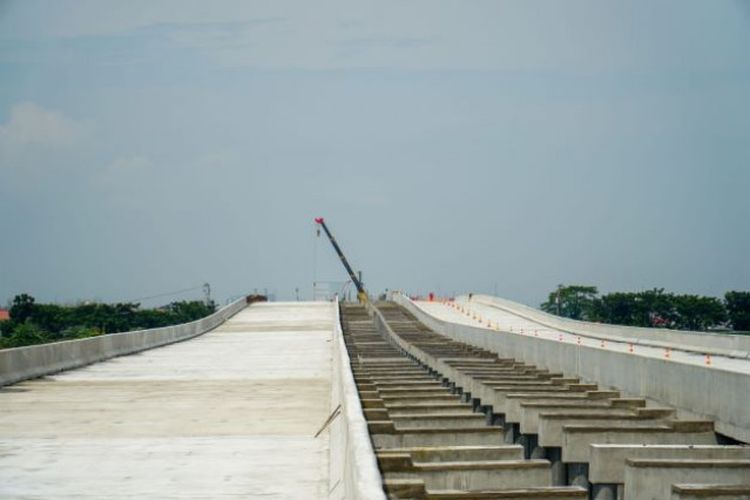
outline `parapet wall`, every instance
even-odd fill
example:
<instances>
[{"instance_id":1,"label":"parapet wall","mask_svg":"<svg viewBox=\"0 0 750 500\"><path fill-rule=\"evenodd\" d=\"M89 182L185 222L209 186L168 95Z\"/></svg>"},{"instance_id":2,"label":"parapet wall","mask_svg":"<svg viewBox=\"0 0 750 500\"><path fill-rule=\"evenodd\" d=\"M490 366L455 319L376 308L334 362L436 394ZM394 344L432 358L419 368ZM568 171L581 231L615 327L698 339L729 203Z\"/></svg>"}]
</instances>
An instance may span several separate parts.
<instances>
[{"instance_id":1,"label":"parapet wall","mask_svg":"<svg viewBox=\"0 0 750 500\"><path fill-rule=\"evenodd\" d=\"M742 396L750 385L750 375L718 369L631 354L588 346L560 342L546 338L521 335L443 321L428 314L403 295L394 292L393 300L404 307L420 321L435 331L454 339L551 370L617 389L625 393L649 398L672 406L692 416L714 420L717 432L744 442L750 442L750 406Z\"/></svg>"},{"instance_id":2,"label":"parapet wall","mask_svg":"<svg viewBox=\"0 0 750 500\"><path fill-rule=\"evenodd\" d=\"M102 361L115 357L125 355L190 339L212 330L248 305L244 297L197 321L167 327L103 335L95 337L0 350L0 386L11 384L25 380L40 377Z\"/></svg>"},{"instance_id":3,"label":"parapet wall","mask_svg":"<svg viewBox=\"0 0 750 500\"><path fill-rule=\"evenodd\" d=\"M476 303L491 306L555 329L573 333L591 336L607 336L647 342L680 345L683 349L692 347L699 350L741 358L750 358L750 335L741 335L725 333L699 332L654 328L634 327L579 321L552 315L525 305L502 298L477 294L472 296L470 303ZM462 295L455 299L460 302L468 302L468 296Z\"/></svg>"},{"instance_id":4,"label":"parapet wall","mask_svg":"<svg viewBox=\"0 0 750 500\"><path fill-rule=\"evenodd\" d=\"M335 416L330 425L329 472L329 500L386 500L380 474L357 390L343 336L338 307L336 313L332 344L332 369L331 410Z\"/></svg>"}]
</instances>

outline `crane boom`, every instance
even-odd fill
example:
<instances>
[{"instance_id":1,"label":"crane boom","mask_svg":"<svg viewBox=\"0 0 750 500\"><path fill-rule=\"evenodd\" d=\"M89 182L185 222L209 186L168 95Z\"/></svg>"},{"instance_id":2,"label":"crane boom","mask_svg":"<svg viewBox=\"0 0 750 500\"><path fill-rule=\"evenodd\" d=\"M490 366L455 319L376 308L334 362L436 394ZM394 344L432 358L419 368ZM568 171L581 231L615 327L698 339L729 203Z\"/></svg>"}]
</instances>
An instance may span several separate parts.
<instances>
[{"instance_id":1,"label":"crane boom","mask_svg":"<svg viewBox=\"0 0 750 500\"><path fill-rule=\"evenodd\" d=\"M367 301L367 294L362 283L353 270L334 237L325 223L324 218L320 217L315 219L316 224L322 227L330 241L333 247L345 268L356 288L358 293L358 300L363 303Z\"/></svg>"}]
</instances>

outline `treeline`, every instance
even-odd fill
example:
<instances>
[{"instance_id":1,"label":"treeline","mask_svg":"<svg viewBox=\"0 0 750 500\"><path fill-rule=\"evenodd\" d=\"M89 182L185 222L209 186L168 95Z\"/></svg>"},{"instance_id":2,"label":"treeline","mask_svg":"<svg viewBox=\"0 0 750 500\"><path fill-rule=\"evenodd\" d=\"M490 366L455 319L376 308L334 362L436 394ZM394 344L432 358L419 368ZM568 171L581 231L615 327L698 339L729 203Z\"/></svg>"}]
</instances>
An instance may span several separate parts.
<instances>
[{"instance_id":1,"label":"treeline","mask_svg":"<svg viewBox=\"0 0 750 500\"><path fill-rule=\"evenodd\" d=\"M113 304L97 303L68 306L52 304L38 304L32 296L22 294L15 297L9 310L10 320L0 322L0 348L15 347L95 336L105 334L160 327L189 322L202 318L214 312L216 308L214 303L206 304L201 301L186 301L174 302L158 309L141 309L139 303L117 303Z\"/></svg>"},{"instance_id":2,"label":"treeline","mask_svg":"<svg viewBox=\"0 0 750 500\"><path fill-rule=\"evenodd\" d=\"M706 296L668 293L661 289L656 289L639 292L617 292L600 295L596 286L562 286L550 293L547 301L541 304L541 309L549 313L574 319L621 325L647 327L657 327L686 330L731 329L738 331L750 331L750 292L740 291L731 291L726 293L723 299Z\"/></svg>"}]
</instances>

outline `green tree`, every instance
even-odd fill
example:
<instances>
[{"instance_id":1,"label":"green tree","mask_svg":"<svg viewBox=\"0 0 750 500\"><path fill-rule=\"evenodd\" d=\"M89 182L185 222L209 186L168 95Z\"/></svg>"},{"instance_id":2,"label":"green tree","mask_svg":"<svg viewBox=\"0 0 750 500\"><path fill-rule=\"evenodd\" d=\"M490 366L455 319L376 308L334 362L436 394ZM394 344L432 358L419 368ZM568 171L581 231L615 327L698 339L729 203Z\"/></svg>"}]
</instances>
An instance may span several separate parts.
<instances>
[{"instance_id":1,"label":"green tree","mask_svg":"<svg viewBox=\"0 0 750 500\"><path fill-rule=\"evenodd\" d=\"M591 320L604 323L626 325L634 325L638 320L638 304L636 294L627 292L616 292L607 294L594 300L591 309Z\"/></svg>"},{"instance_id":2,"label":"green tree","mask_svg":"<svg viewBox=\"0 0 750 500\"><path fill-rule=\"evenodd\" d=\"M13 327L15 326L12 321L8 320L0 320L0 337L10 335L12 332Z\"/></svg>"},{"instance_id":3,"label":"green tree","mask_svg":"<svg viewBox=\"0 0 750 500\"><path fill-rule=\"evenodd\" d=\"M635 301L636 305L634 325L646 327L665 327L670 328L675 326L678 317L678 313L675 308L675 298L674 294L665 292L663 288L655 288L653 289L635 293Z\"/></svg>"},{"instance_id":4,"label":"green tree","mask_svg":"<svg viewBox=\"0 0 750 500\"><path fill-rule=\"evenodd\" d=\"M746 291L730 291L725 294L725 302L729 320L734 330L743 331L750 331L750 292Z\"/></svg>"},{"instance_id":5,"label":"green tree","mask_svg":"<svg viewBox=\"0 0 750 500\"><path fill-rule=\"evenodd\" d=\"M3 343L2 347L8 348L15 347L20 347L49 342L50 340L46 332L30 321L25 322L17 325L10 336L2 339Z\"/></svg>"},{"instance_id":6,"label":"green tree","mask_svg":"<svg viewBox=\"0 0 750 500\"><path fill-rule=\"evenodd\" d=\"M675 297L671 294L665 293L663 289L654 289L641 292L616 292L605 295L595 300L591 309L591 319L600 322L630 326L651 327L669 327L674 324L676 316L673 303Z\"/></svg>"},{"instance_id":7,"label":"green tree","mask_svg":"<svg viewBox=\"0 0 750 500\"><path fill-rule=\"evenodd\" d=\"M66 340L73 339L78 339L92 337L102 335L101 330L91 327L81 326L77 326L66 329L61 332L61 337Z\"/></svg>"},{"instance_id":8,"label":"green tree","mask_svg":"<svg viewBox=\"0 0 750 500\"><path fill-rule=\"evenodd\" d=\"M665 292L664 289L653 289L641 292L618 292L605 295L594 301L591 316L593 320L613 324L644 327L659 327L695 330L702 330L719 325L727 320L726 309L718 298L693 295L677 295Z\"/></svg>"},{"instance_id":9,"label":"green tree","mask_svg":"<svg viewBox=\"0 0 750 500\"><path fill-rule=\"evenodd\" d=\"M64 306L53 304L37 304L32 296L21 294L14 298L11 309L11 320L0 322L1 347L8 347L89 337L102 334L161 327L193 321L204 317L214 312L215 303L206 304L201 301L184 301L174 302L161 308L141 310L139 303L118 303L112 304L92 303L73 306Z\"/></svg>"},{"instance_id":10,"label":"green tree","mask_svg":"<svg viewBox=\"0 0 750 500\"><path fill-rule=\"evenodd\" d=\"M585 319L589 319L592 306L599 290L594 286L572 285L566 286L560 285L557 290L550 293L547 301L541 304L541 309L549 313L577 320Z\"/></svg>"},{"instance_id":11,"label":"green tree","mask_svg":"<svg viewBox=\"0 0 750 500\"><path fill-rule=\"evenodd\" d=\"M676 326L678 329L697 330L705 330L711 327L719 325L727 321L727 311L720 299L713 297L709 297L694 295L678 295L674 297L674 303L677 314Z\"/></svg>"},{"instance_id":12,"label":"green tree","mask_svg":"<svg viewBox=\"0 0 750 500\"><path fill-rule=\"evenodd\" d=\"M14 296L9 313L11 320L17 323L23 323L33 315L35 308L35 298L25 293Z\"/></svg>"},{"instance_id":13,"label":"green tree","mask_svg":"<svg viewBox=\"0 0 750 500\"><path fill-rule=\"evenodd\" d=\"M174 302L168 305L166 309L178 322L189 322L206 316L213 313L215 309L215 305L213 302L208 305L200 301L182 301L180 302Z\"/></svg>"}]
</instances>

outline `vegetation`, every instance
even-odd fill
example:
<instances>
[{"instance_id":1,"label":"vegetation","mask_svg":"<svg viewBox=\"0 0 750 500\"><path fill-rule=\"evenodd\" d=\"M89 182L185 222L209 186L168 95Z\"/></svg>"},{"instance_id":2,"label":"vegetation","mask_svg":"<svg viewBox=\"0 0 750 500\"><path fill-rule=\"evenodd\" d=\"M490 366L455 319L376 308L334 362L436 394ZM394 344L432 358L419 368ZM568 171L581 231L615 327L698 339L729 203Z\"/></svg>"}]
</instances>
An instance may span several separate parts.
<instances>
[{"instance_id":1,"label":"vegetation","mask_svg":"<svg viewBox=\"0 0 750 500\"><path fill-rule=\"evenodd\" d=\"M53 304L38 304L33 297L25 294L15 296L9 311L10 320L0 322L0 348L18 347L27 345L83 338L105 334L160 327L193 321L215 312L215 303L206 304L199 301L188 301L174 302L159 309L140 309L139 303L122 303L108 304L96 303L73 306L64 306Z\"/></svg>"},{"instance_id":2,"label":"vegetation","mask_svg":"<svg viewBox=\"0 0 750 500\"><path fill-rule=\"evenodd\" d=\"M725 303L730 322L736 330L741 330L750 331L750 292L731 291L725 294Z\"/></svg>"},{"instance_id":3,"label":"vegetation","mask_svg":"<svg viewBox=\"0 0 750 500\"><path fill-rule=\"evenodd\" d=\"M549 294L548 300L540 305L543 311L577 320L583 319L590 311L593 303L598 293L597 287L589 286L571 285L573 286L561 286L555 291Z\"/></svg>"},{"instance_id":4,"label":"vegetation","mask_svg":"<svg viewBox=\"0 0 750 500\"><path fill-rule=\"evenodd\" d=\"M726 293L724 300L714 297L675 294L656 289L639 292L617 292L606 294L600 296L596 287L576 285L568 286L560 285L557 290L549 294L548 300L540 305L543 311L569 318L627 326L658 327L688 330L705 330L724 327L736 330L750 330L750 292L733 291Z\"/></svg>"}]
</instances>

